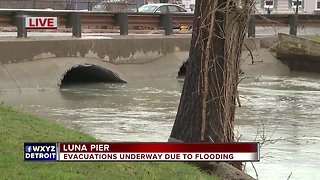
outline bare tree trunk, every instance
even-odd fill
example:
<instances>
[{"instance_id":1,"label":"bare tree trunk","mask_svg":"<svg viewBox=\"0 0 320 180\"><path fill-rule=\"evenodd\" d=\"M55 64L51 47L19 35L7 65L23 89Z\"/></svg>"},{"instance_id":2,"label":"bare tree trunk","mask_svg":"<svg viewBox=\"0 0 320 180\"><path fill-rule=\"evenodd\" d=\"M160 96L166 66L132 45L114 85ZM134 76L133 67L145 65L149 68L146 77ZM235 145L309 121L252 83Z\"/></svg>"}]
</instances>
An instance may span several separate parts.
<instances>
[{"instance_id":1,"label":"bare tree trunk","mask_svg":"<svg viewBox=\"0 0 320 180\"><path fill-rule=\"evenodd\" d=\"M194 19L193 32L186 76L178 110L175 122L170 137L187 142L197 142L201 141L212 142L230 142L234 141L234 133L233 135L237 92L237 87L239 79L240 67L240 59L242 47L246 33L246 27L250 13L251 8L251 4L250 0L243 0L241 9L234 0L197 0L196 2Z\"/></svg>"}]
</instances>

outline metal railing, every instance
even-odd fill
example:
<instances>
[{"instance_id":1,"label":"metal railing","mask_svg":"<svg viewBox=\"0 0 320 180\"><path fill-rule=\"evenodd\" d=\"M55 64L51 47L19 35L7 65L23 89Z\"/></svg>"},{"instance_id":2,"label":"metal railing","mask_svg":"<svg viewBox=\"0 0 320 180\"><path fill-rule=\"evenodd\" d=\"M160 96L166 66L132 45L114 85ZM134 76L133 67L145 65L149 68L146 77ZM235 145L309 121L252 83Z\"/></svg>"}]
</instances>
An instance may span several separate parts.
<instances>
[{"instance_id":1,"label":"metal railing","mask_svg":"<svg viewBox=\"0 0 320 180\"><path fill-rule=\"evenodd\" d=\"M29 16L52 17L58 17L58 26L63 27L72 28L72 34L76 37L81 37L81 27L93 27L116 28L120 28L120 35L127 35L129 30L135 27L151 27L155 29L162 28L165 30L165 35L173 35L173 28L178 28L182 26L186 26L191 27L193 24L193 13L161 14L131 13L92 12L71 11L63 10L46 10L48 11L40 10L0 10L0 26L16 26L18 29L18 37L26 37L26 30L24 26L24 17ZM295 15L252 15L249 22L248 35L251 37L255 36L255 26L290 26L291 29L292 19ZM298 16L298 26L310 26L314 27L316 26L320 27L320 15L314 14L308 15L304 14Z\"/></svg>"}]
</instances>

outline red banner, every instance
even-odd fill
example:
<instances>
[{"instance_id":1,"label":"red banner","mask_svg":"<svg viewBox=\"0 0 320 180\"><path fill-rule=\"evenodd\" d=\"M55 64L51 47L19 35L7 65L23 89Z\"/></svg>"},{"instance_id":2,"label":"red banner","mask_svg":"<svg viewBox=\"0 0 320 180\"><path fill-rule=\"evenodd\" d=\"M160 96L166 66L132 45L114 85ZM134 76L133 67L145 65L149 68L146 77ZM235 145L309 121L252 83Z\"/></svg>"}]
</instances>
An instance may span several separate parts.
<instances>
[{"instance_id":1,"label":"red banner","mask_svg":"<svg viewBox=\"0 0 320 180\"><path fill-rule=\"evenodd\" d=\"M59 143L59 148L61 153L78 153L83 152L81 153L88 152L111 152L115 153L120 152L131 152L135 153L142 152L149 153L147 152L154 153L165 153L193 152L197 153L198 152L219 152L224 153L233 152L245 153L258 152L259 148L259 143L227 143L223 144L215 143Z\"/></svg>"}]
</instances>

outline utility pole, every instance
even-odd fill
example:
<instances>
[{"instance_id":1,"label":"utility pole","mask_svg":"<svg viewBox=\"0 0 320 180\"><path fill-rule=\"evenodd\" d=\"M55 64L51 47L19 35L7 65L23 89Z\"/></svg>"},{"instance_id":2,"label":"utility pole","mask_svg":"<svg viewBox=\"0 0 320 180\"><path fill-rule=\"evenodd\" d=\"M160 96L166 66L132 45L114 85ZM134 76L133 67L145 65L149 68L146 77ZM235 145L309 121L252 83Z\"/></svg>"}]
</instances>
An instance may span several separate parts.
<instances>
[{"instance_id":1,"label":"utility pole","mask_svg":"<svg viewBox=\"0 0 320 180\"><path fill-rule=\"evenodd\" d=\"M289 22L290 28L290 35L298 36L297 35L298 21L298 17L299 5L299 3L300 5L299 0L296 0L296 7L294 13L295 14L291 16L289 20L290 24Z\"/></svg>"}]
</instances>

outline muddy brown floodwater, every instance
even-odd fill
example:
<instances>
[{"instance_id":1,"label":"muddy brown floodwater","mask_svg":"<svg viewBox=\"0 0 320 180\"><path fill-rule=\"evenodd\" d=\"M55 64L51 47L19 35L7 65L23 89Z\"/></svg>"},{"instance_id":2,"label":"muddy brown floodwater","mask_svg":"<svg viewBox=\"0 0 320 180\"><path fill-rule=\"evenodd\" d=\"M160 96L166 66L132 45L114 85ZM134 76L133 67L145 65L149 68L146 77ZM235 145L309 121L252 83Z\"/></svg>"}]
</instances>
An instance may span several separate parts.
<instances>
[{"instance_id":1,"label":"muddy brown floodwater","mask_svg":"<svg viewBox=\"0 0 320 180\"><path fill-rule=\"evenodd\" d=\"M13 90L0 92L0 100L6 103L17 106L33 113L59 122L69 127L81 130L103 141L167 141L175 118L183 83L180 79L162 77L164 78L140 79L138 78L126 84L92 84L70 87L63 89L48 89L44 90L30 89ZM287 76L261 76L255 80L243 81L240 85L240 90L242 107L237 109L236 118L236 129L241 136L240 141L259 141L264 143L261 149L261 161L253 163L260 179L286 179L291 175L290 179L320 179L319 171L320 165L320 86L319 75L312 75L293 73ZM246 167L247 172L254 177L257 176L250 162Z\"/></svg>"}]
</instances>

